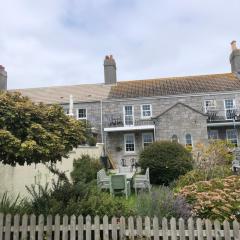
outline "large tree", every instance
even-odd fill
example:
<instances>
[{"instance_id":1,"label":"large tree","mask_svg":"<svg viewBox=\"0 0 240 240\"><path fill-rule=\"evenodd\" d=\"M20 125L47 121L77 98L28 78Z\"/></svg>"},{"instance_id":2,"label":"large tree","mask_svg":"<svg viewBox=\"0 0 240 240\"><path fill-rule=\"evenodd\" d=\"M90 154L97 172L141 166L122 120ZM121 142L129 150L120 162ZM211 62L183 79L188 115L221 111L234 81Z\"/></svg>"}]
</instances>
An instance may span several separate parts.
<instances>
[{"instance_id":1,"label":"large tree","mask_svg":"<svg viewBox=\"0 0 240 240\"><path fill-rule=\"evenodd\" d=\"M54 163L64 157L75 147L86 141L87 133L86 129L83 123L65 115L61 106L57 105L47 105L42 103L38 104L32 102L29 98L25 97L18 93L0 92L0 160L3 164L16 165L17 163L20 165L35 163L42 163L49 162Z\"/></svg>"}]
</instances>

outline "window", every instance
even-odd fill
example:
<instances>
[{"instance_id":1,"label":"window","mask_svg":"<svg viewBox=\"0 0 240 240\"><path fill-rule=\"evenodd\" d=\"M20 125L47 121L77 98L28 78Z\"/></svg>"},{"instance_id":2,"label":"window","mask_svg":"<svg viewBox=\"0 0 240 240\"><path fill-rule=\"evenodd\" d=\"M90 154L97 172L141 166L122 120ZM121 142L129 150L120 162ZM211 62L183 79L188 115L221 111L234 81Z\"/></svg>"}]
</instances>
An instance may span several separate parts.
<instances>
[{"instance_id":1,"label":"window","mask_svg":"<svg viewBox=\"0 0 240 240\"><path fill-rule=\"evenodd\" d=\"M128 106L124 106L124 125L131 126L135 125L134 124L134 111L133 106L129 105Z\"/></svg>"},{"instance_id":2,"label":"window","mask_svg":"<svg viewBox=\"0 0 240 240\"><path fill-rule=\"evenodd\" d=\"M214 140L218 139L218 130L209 130L208 133L208 139L213 139Z\"/></svg>"},{"instance_id":3,"label":"window","mask_svg":"<svg viewBox=\"0 0 240 240\"><path fill-rule=\"evenodd\" d=\"M125 147L125 152L129 153L134 152L135 152L135 138L134 134L126 134L124 135Z\"/></svg>"},{"instance_id":4,"label":"window","mask_svg":"<svg viewBox=\"0 0 240 240\"><path fill-rule=\"evenodd\" d=\"M77 112L77 118L81 120L86 120L87 118L87 110L84 108L80 109L78 109Z\"/></svg>"},{"instance_id":5,"label":"window","mask_svg":"<svg viewBox=\"0 0 240 240\"><path fill-rule=\"evenodd\" d=\"M69 109L64 109L64 113L67 115L69 115Z\"/></svg>"},{"instance_id":6,"label":"window","mask_svg":"<svg viewBox=\"0 0 240 240\"><path fill-rule=\"evenodd\" d=\"M173 143L174 142L178 142L177 143L179 142L177 135L174 134L171 139Z\"/></svg>"},{"instance_id":7,"label":"window","mask_svg":"<svg viewBox=\"0 0 240 240\"><path fill-rule=\"evenodd\" d=\"M233 99L225 99L224 102L225 112L225 116L227 120L230 120L235 118L236 109L235 106L235 100Z\"/></svg>"},{"instance_id":8,"label":"window","mask_svg":"<svg viewBox=\"0 0 240 240\"><path fill-rule=\"evenodd\" d=\"M236 147L238 144L237 130L235 129L228 129L227 128L226 133L227 140L234 144Z\"/></svg>"},{"instance_id":9,"label":"window","mask_svg":"<svg viewBox=\"0 0 240 240\"><path fill-rule=\"evenodd\" d=\"M209 99L211 100L205 100L204 103L204 108L206 114L207 112L207 111L211 110L215 110L216 108L216 101L213 99Z\"/></svg>"},{"instance_id":10,"label":"window","mask_svg":"<svg viewBox=\"0 0 240 240\"><path fill-rule=\"evenodd\" d=\"M143 148L144 148L149 145L153 142L153 134L151 133L144 133L142 134L142 138Z\"/></svg>"},{"instance_id":11,"label":"window","mask_svg":"<svg viewBox=\"0 0 240 240\"><path fill-rule=\"evenodd\" d=\"M192 147L192 138L191 134L186 134L185 136L186 146L188 146Z\"/></svg>"},{"instance_id":12,"label":"window","mask_svg":"<svg viewBox=\"0 0 240 240\"><path fill-rule=\"evenodd\" d=\"M152 106L149 104L143 104L145 105L141 105L141 118L151 118L152 114Z\"/></svg>"}]
</instances>

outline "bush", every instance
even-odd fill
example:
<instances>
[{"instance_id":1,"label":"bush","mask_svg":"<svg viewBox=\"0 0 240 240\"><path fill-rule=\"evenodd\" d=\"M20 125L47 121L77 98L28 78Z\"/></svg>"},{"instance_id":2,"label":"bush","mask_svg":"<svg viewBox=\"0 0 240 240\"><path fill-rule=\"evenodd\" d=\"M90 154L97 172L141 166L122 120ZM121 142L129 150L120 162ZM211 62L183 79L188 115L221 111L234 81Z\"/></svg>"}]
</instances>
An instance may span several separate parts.
<instances>
[{"instance_id":1,"label":"bush","mask_svg":"<svg viewBox=\"0 0 240 240\"><path fill-rule=\"evenodd\" d=\"M191 207L186 201L184 197L178 196L174 196L174 194L168 187L162 186L161 187L153 189L151 193L152 194L146 193L141 192L138 196L136 204L136 211L137 215L144 216L148 216L152 217L156 216L161 219L164 217L169 218L174 217L179 218L181 217L185 219L189 218L191 215Z\"/></svg>"},{"instance_id":2,"label":"bush","mask_svg":"<svg viewBox=\"0 0 240 240\"><path fill-rule=\"evenodd\" d=\"M202 169L195 169L189 172L188 172L184 175L180 176L178 180L176 181L175 186L176 189L180 189L188 185L190 185L199 181L205 181L210 180L216 178L224 178L232 175L232 171L230 166L228 165L224 165L226 166L217 166L208 171L206 171Z\"/></svg>"},{"instance_id":3,"label":"bush","mask_svg":"<svg viewBox=\"0 0 240 240\"><path fill-rule=\"evenodd\" d=\"M74 160L73 165L73 170L71 173L71 177L74 183L81 182L79 181L86 183L93 181L91 180L96 180L97 176L97 172L102 168L100 161L101 160L93 159L88 155L82 155L81 158L77 159Z\"/></svg>"},{"instance_id":4,"label":"bush","mask_svg":"<svg viewBox=\"0 0 240 240\"><path fill-rule=\"evenodd\" d=\"M190 152L185 148L181 145L175 142L163 141L158 141L160 142L155 142L150 145L146 148L140 153L140 157L139 164L145 170L148 166L150 170L150 177L151 183L156 184L163 184L167 185L171 182L192 169L192 156Z\"/></svg>"},{"instance_id":5,"label":"bush","mask_svg":"<svg viewBox=\"0 0 240 240\"><path fill-rule=\"evenodd\" d=\"M240 176L230 176L223 179L213 179L209 181L201 181L196 183L189 186L184 187L180 192L180 196L185 197L189 203L193 204L193 212L197 217L215 219L223 220L226 219L232 220L235 219L240 220L240 211L239 213L240 205Z\"/></svg>"}]
</instances>

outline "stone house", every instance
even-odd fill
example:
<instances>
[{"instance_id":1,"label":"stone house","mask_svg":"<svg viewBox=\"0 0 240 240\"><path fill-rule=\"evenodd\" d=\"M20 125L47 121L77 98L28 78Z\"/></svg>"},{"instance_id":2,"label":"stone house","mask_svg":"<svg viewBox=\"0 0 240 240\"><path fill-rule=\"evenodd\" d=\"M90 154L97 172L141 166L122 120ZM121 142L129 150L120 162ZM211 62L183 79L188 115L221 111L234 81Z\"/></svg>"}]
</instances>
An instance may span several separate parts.
<instances>
[{"instance_id":1,"label":"stone house","mask_svg":"<svg viewBox=\"0 0 240 240\"><path fill-rule=\"evenodd\" d=\"M240 133L239 129L240 123L240 49L237 48L235 40L231 43L232 49L230 57L231 69L230 73L193 76L151 79L130 81L117 81L116 68L116 63L112 56L106 56L104 63L104 70L105 82L100 84L84 84L73 86L66 86L26 89L17 89L9 91L18 91L27 96L36 102L43 102L49 104L55 103L62 105L67 114L69 111L69 95L73 96L74 104L74 108L73 115L78 119L83 120L87 120L91 123L93 132L96 134L98 142L104 143L106 153L119 165L123 159L129 164L133 159L137 161L139 152L145 147L154 141L161 140L166 140L177 141L184 145L194 147L198 142L207 143L209 139L227 139L238 146ZM6 90L6 81L7 75L5 70L2 66L0 69L0 84L1 88Z\"/></svg>"}]
</instances>

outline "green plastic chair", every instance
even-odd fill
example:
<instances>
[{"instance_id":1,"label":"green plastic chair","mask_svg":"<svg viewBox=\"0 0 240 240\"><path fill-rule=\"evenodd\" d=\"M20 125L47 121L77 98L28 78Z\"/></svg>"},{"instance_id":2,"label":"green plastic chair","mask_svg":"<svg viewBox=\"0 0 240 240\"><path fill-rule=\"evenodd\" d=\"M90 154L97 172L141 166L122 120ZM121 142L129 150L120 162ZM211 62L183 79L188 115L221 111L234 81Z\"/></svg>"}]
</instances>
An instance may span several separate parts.
<instances>
[{"instance_id":1,"label":"green plastic chair","mask_svg":"<svg viewBox=\"0 0 240 240\"><path fill-rule=\"evenodd\" d=\"M124 193L126 197L126 199L130 196L131 192L130 183L130 181L127 181L126 175L122 175L118 174L117 175L113 175L111 176L110 185L110 193L115 196L116 193Z\"/></svg>"}]
</instances>

